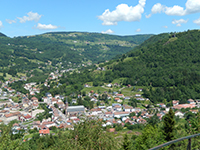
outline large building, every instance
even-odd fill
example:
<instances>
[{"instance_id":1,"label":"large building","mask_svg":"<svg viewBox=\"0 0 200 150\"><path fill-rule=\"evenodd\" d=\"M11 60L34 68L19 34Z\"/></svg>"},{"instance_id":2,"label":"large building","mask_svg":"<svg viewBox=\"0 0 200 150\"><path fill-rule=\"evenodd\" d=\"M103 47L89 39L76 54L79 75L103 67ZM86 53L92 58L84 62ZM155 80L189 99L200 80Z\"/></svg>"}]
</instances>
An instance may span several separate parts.
<instances>
[{"instance_id":1,"label":"large building","mask_svg":"<svg viewBox=\"0 0 200 150\"><path fill-rule=\"evenodd\" d=\"M83 105L75 106L68 106L68 103L66 99L66 104L65 108L66 106L65 112L67 116L76 115L83 114L85 111L85 107Z\"/></svg>"},{"instance_id":2,"label":"large building","mask_svg":"<svg viewBox=\"0 0 200 150\"><path fill-rule=\"evenodd\" d=\"M81 114L85 112L85 107L82 105L78 106L68 106L66 110L66 114L69 115Z\"/></svg>"}]
</instances>

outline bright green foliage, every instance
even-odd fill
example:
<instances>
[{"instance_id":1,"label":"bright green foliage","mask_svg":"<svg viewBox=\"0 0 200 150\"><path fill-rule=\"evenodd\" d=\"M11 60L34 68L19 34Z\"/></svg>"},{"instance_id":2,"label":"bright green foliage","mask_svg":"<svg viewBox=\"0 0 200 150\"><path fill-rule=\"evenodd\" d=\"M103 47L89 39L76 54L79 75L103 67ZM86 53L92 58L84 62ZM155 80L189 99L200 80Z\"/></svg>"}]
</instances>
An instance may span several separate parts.
<instances>
[{"instance_id":1,"label":"bright green foliage","mask_svg":"<svg viewBox=\"0 0 200 150\"><path fill-rule=\"evenodd\" d=\"M126 133L124 136L124 139L122 147L124 150L130 150L131 146L130 148L130 142L128 138L128 135Z\"/></svg>"},{"instance_id":2,"label":"bright green foliage","mask_svg":"<svg viewBox=\"0 0 200 150\"><path fill-rule=\"evenodd\" d=\"M128 103L129 105L133 107L137 107L137 100L133 98L131 98Z\"/></svg>"},{"instance_id":3,"label":"bright green foliage","mask_svg":"<svg viewBox=\"0 0 200 150\"><path fill-rule=\"evenodd\" d=\"M156 127L150 126L152 125L147 125L142 132L142 133L137 139L136 137L135 145L133 145L133 148L136 150L146 150L150 148L152 148L165 142L161 130L160 130Z\"/></svg>"},{"instance_id":4,"label":"bright green foliage","mask_svg":"<svg viewBox=\"0 0 200 150\"><path fill-rule=\"evenodd\" d=\"M10 125L0 125L0 129L2 132L0 138L0 149L3 150L20 150L20 143L22 143L22 141L18 139L14 140L12 138L12 130L11 132L12 123L8 124Z\"/></svg>"}]
</instances>

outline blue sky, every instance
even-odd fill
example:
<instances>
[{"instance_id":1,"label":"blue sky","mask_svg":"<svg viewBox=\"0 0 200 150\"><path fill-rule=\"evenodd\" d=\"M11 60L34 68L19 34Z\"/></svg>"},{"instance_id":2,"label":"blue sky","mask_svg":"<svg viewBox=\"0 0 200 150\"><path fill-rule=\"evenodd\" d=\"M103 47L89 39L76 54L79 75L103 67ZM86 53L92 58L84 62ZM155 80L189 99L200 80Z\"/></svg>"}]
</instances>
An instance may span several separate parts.
<instances>
[{"instance_id":1,"label":"blue sky","mask_svg":"<svg viewBox=\"0 0 200 150\"><path fill-rule=\"evenodd\" d=\"M110 0L68 0L36 0L32 1L22 0L2 0L0 6L0 31L10 37L40 34L47 32L66 31L80 31L104 33L119 35L151 34L149 33L157 34L165 32L174 32L185 31L189 29L200 29L200 0L161 0Z\"/></svg>"}]
</instances>

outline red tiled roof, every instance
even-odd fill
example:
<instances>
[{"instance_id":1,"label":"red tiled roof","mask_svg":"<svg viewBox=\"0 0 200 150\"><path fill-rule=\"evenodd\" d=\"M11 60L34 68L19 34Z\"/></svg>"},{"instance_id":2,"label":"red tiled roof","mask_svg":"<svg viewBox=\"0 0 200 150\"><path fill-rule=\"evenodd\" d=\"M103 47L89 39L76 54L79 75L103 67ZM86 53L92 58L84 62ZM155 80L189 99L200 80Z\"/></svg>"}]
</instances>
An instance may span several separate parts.
<instances>
[{"instance_id":1,"label":"red tiled roof","mask_svg":"<svg viewBox=\"0 0 200 150\"><path fill-rule=\"evenodd\" d=\"M101 109L99 108L94 109L94 108L89 111L101 111Z\"/></svg>"},{"instance_id":2,"label":"red tiled roof","mask_svg":"<svg viewBox=\"0 0 200 150\"><path fill-rule=\"evenodd\" d=\"M114 115L126 114L130 114L130 112L115 112Z\"/></svg>"},{"instance_id":3,"label":"red tiled roof","mask_svg":"<svg viewBox=\"0 0 200 150\"><path fill-rule=\"evenodd\" d=\"M194 100L192 99L188 99L189 102L194 102Z\"/></svg>"},{"instance_id":4,"label":"red tiled roof","mask_svg":"<svg viewBox=\"0 0 200 150\"><path fill-rule=\"evenodd\" d=\"M112 112L105 112L105 114L112 114Z\"/></svg>"},{"instance_id":5,"label":"red tiled roof","mask_svg":"<svg viewBox=\"0 0 200 150\"><path fill-rule=\"evenodd\" d=\"M116 96L123 96L123 94L116 94Z\"/></svg>"},{"instance_id":6,"label":"red tiled roof","mask_svg":"<svg viewBox=\"0 0 200 150\"><path fill-rule=\"evenodd\" d=\"M16 113L5 114L5 116L6 118L14 116L17 116L21 114L20 112L14 112Z\"/></svg>"},{"instance_id":7,"label":"red tiled roof","mask_svg":"<svg viewBox=\"0 0 200 150\"><path fill-rule=\"evenodd\" d=\"M13 127L15 126L19 126L19 124L15 123L14 122Z\"/></svg>"},{"instance_id":8,"label":"red tiled roof","mask_svg":"<svg viewBox=\"0 0 200 150\"><path fill-rule=\"evenodd\" d=\"M39 130L39 133L42 134L49 134L50 133L49 129L44 129L46 130Z\"/></svg>"},{"instance_id":9,"label":"red tiled roof","mask_svg":"<svg viewBox=\"0 0 200 150\"><path fill-rule=\"evenodd\" d=\"M32 97L31 100L39 100L35 97Z\"/></svg>"},{"instance_id":10,"label":"red tiled roof","mask_svg":"<svg viewBox=\"0 0 200 150\"><path fill-rule=\"evenodd\" d=\"M26 119L28 119L33 118L28 114L22 116Z\"/></svg>"},{"instance_id":11,"label":"red tiled roof","mask_svg":"<svg viewBox=\"0 0 200 150\"><path fill-rule=\"evenodd\" d=\"M111 128L107 131L111 132L115 132L115 128Z\"/></svg>"}]
</instances>

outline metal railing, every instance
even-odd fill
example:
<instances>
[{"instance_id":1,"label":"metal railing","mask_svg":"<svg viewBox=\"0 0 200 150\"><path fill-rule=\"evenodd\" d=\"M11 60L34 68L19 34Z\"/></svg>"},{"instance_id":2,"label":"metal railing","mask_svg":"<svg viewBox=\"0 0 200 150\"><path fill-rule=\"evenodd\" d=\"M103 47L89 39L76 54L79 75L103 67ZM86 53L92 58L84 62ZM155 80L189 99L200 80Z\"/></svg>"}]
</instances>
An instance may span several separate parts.
<instances>
[{"instance_id":1,"label":"metal railing","mask_svg":"<svg viewBox=\"0 0 200 150\"><path fill-rule=\"evenodd\" d=\"M157 150L166 146L170 145L174 143L188 139L188 143L187 150L191 150L191 138L193 138L199 136L200 136L200 133L196 134L188 136L173 140L168 142L155 147L148 150Z\"/></svg>"}]
</instances>

